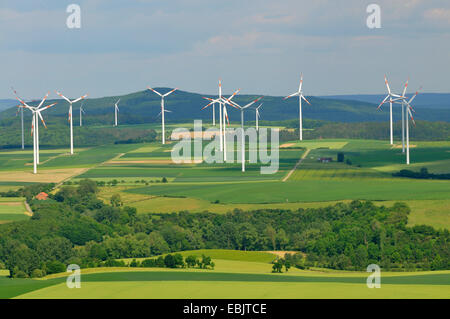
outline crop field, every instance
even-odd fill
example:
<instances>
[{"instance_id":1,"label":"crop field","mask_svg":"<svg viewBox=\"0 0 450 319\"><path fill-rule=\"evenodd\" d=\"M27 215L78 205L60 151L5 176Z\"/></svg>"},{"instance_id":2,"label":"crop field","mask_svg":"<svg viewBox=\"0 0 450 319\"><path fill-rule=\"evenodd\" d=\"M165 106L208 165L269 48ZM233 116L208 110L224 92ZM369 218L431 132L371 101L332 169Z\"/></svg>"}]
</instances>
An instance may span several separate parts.
<instances>
[{"instance_id":1,"label":"crop field","mask_svg":"<svg viewBox=\"0 0 450 319\"><path fill-rule=\"evenodd\" d=\"M449 228L450 185L449 181L412 180L392 177L391 173L407 167L402 162L401 148L392 148L386 141L348 140L316 140L284 143L280 149L280 169L275 175L260 175L260 164L247 164L245 173L240 172L240 163L212 164L203 163L173 164L170 157L173 143L163 146L159 143L104 146L78 149L73 157L67 155L67 149L41 149L41 164L38 175L31 174L31 165L32 151L0 151L0 191L17 188L31 182L58 182L71 177L75 180L90 178L99 181L118 180L119 186L105 189L103 199L108 202L111 193L118 192L126 204L137 208L139 213L167 213L183 210L194 212L210 211L224 213L237 208L246 210L251 209L277 208L292 209L327 206L339 201L348 201L354 199L367 199L379 201L407 201L411 207L410 224L424 223L438 227ZM447 172L450 165L450 142L415 142L411 152L412 164L407 169L419 169L425 166L432 172ZM335 161L337 152L343 152L346 159L350 159L352 165L337 162L319 163L317 157L332 157ZM306 150L311 151L286 182L281 182ZM26 218L25 215L16 214L7 218ZM160 183L164 176L169 183Z\"/></svg>"},{"instance_id":2,"label":"crop field","mask_svg":"<svg viewBox=\"0 0 450 319\"><path fill-rule=\"evenodd\" d=\"M5 197L7 198L0 197L0 224L13 221L25 220L29 218L29 215L26 214L27 211L24 204L24 198L10 197Z\"/></svg>"},{"instance_id":3,"label":"crop field","mask_svg":"<svg viewBox=\"0 0 450 319\"><path fill-rule=\"evenodd\" d=\"M75 154L72 156L68 154L67 149L40 149L40 165L38 165L38 174L32 174L33 156L32 150L16 151L0 151L0 186L7 181L11 184L38 183L60 182L74 176L81 174L86 170L93 167L133 149L140 147L136 145L109 145L96 147L75 149Z\"/></svg>"},{"instance_id":4,"label":"crop field","mask_svg":"<svg viewBox=\"0 0 450 319\"><path fill-rule=\"evenodd\" d=\"M404 165L404 156L398 144L393 147L386 141L362 140L344 140L329 140L297 141L283 143L279 151L280 159L279 170L274 174L262 175L260 171L261 163L246 163L246 173L241 173L241 163L217 163L209 164L204 162L176 164L171 161L173 142L164 146L158 143L107 146L85 150L79 153L80 161L73 157L73 163L65 163L86 167L78 175L74 173L73 181L88 177L98 181L110 182L116 180L119 186L106 188L100 192L106 202L112 193L120 193L125 204L137 208L139 213L168 213L183 210L194 212L208 211L222 213L235 209L284 208L292 209L327 206L336 202L357 199L383 202L408 201L412 209L410 224L425 223L449 229L449 204L450 182L442 180L418 180L393 177L392 173L405 168L416 170L426 166L430 172L445 173L450 166L450 142L414 142L411 151L412 166ZM65 162L61 156L46 162L43 167L61 167ZM308 154L284 183L283 180L307 150ZM318 162L319 157L330 157L334 160L329 163ZM338 152L344 153L344 162L336 162ZM239 159L239 153L234 149L233 155ZM248 159L250 149L247 144L246 155ZM168 183L160 183L164 177ZM100 152L101 158L94 156Z\"/></svg>"}]
</instances>

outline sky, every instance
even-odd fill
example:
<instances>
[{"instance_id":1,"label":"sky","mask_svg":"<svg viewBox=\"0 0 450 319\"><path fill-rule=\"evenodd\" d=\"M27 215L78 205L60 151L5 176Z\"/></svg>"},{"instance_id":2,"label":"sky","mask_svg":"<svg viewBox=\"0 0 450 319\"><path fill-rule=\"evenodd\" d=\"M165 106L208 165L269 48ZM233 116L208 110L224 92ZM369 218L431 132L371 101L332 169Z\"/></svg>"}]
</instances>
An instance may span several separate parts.
<instances>
[{"instance_id":1,"label":"sky","mask_svg":"<svg viewBox=\"0 0 450 319\"><path fill-rule=\"evenodd\" d=\"M384 75L387 74L392 90L400 92L408 77L410 92L422 87L423 92L450 92L450 0L341 0L316 0L312 1L294 0L121 0L48 0L0 0L0 98L12 98L11 85L25 98L39 98L49 91L61 90L64 94L74 97L87 93L92 97L119 95L143 90L147 87L177 87L182 90L207 94L216 94L218 78L222 78L224 91L228 94L241 87L241 94L286 95L296 92L301 72L304 77L303 91L307 95L362 94L385 93ZM73 3L81 7L81 29L69 29L65 23L70 14L66 12L67 6ZM370 13L366 12L367 6L373 3L380 6L381 28L368 28L366 21Z\"/></svg>"}]
</instances>

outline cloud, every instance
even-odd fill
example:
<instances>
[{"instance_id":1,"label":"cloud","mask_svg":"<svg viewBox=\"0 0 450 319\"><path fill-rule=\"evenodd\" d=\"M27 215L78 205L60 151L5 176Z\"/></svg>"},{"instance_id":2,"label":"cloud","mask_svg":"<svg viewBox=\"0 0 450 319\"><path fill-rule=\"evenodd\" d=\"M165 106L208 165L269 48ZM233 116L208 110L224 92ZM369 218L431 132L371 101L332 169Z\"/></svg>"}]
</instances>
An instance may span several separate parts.
<instances>
[{"instance_id":1,"label":"cloud","mask_svg":"<svg viewBox=\"0 0 450 319\"><path fill-rule=\"evenodd\" d=\"M448 92L445 79L450 71L449 58L450 46L449 39L450 3L437 0L375 0L381 7L382 29L374 30L366 28L366 6L370 3L357 0L338 1L272 0L221 1L199 0L149 0L131 1L109 0L79 0L82 12L82 30L68 30L65 25L67 1L39 0L31 2L3 0L0 12L0 56L3 62L2 72L6 77L0 79L0 96L10 96L9 85L25 83L32 95L40 96L42 91L59 84L76 93L87 86L93 87L93 96L143 88L146 84L177 86L198 91L215 92L217 77L224 77L231 87L242 86L246 91L282 95L286 87L297 81L299 72L303 71L308 81L308 92L320 94L347 93L351 90L369 92L383 89L378 80L387 70L392 74L392 81L402 82L407 75L420 77L424 86Z\"/></svg>"},{"instance_id":2,"label":"cloud","mask_svg":"<svg viewBox=\"0 0 450 319\"><path fill-rule=\"evenodd\" d=\"M442 8L434 8L432 9L426 10L424 13L424 18L430 22L430 23L435 24L446 26L450 26L450 9Z\"/></svg>"}]
</instances>

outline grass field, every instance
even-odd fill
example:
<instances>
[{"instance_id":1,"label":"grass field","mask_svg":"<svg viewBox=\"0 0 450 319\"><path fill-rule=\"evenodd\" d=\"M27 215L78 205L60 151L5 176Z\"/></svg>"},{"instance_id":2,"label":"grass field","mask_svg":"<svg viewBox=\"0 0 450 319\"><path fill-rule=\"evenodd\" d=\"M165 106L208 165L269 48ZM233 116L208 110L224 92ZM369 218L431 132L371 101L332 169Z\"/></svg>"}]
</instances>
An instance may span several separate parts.
<instances>
[{"instance_id":1,"label":"grass field","mask_svg":"<svg viewBox=\"0 0 450 319\"><path fill-rule=\"evenodd\" d=\"M181 280L166 282L162 281L150 282L139 281L119 282L88 282L83 284L81 289L68 289L65 284L60 284L21 295L17 298L57 299L66 298L78 299L103 298L112 299L116 298L147 299L270 299L305 299L322 298L340 299L344 298L361 299L374 299L379 298L384 299L409 298L413 299L420 298L445 298L449 296L450 290L449 286L436 285L432 286L384 284L381 289L368 289L364 284L344 283L329 283L315 282L299 283L273 282L221 281L219 285L205 278L205 280L194 282Z\"/></svg>"},{"instance_id":2,"label":"grass field","mask_svg":"<svg viewBox=\"0 0 450 319\"><path fill-rule=\"evenodd\" d=\"M101 268L83 269L81 275L81 289L68 289L65 283L67 273L55 274L39 280L27 279L12 279L0 276L0 298L152 298L186 298L190 299L201 298L276 298L448 298L450 294L450 271L410 273L402 273L382 272L381 289L369 289L366 285L367 272L359 272L323 270L303 270L292 268L288 273L276 274L271 273L271 261L275 255L267 252L252 252L221 250L200 250L180 252L184 255L198 255L205 254L212 257L216 265L215 270L150 268Z\"/></svg>"},{"instance_id":3,"label":"grass field","mask_svg":"<svg viewBox=\"0 0 450 319\"><path fill-rule=\"evenodd\" d=\"M65 283L66 274L53 275L44 280L0 278L0 297L5 298L172 298L348 298L448 298L450 291L450 271L414 273L382 273L381 289L369 289L366 285L367 273L359 272L320 271L291 269L290 273L276 274L270 273L271 266L268 262L228 260L216 259L216 270L139 268L88 269L82 270L81 289L68 289ZM244 252L240 257L244 259L248 258Z\"/></svg>"},{"instance_id":4,"label":"grass field","mask_svg":"<svg viewBox=\"0 0 450 319\"><path fill-rule=\"evenodd\" d=\"M7 198L0 197L0 223L4 223L14 221L25 220L30 217L25 213L27 212L26 208L24 204L24 198L10 197L5 197Z\"/></svg>"}]
</instances>

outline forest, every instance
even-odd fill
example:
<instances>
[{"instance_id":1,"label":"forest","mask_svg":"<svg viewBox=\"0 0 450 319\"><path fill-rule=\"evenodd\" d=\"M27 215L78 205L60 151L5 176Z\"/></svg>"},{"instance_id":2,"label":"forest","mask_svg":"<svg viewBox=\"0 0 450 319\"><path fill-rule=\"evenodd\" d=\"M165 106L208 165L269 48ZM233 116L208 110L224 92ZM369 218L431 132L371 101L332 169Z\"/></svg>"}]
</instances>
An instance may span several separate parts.
<instances>
[{"instance_id":1,"label":"forest","mask_svg":"<svg viewBox=\"0 0 450 319\"><path fill-rule=\"evenodd\" d=\"M112 198L108 204L97 198L98 184L91 180L82 180L78 186L63 186L47 200L41 202L32 198L29 202L35 215L28 220L0 225L0 268L9 269L12 277L37 277L60 271L68 264L77 264L84 268L114 264L115 259L148 257L179 251L199 249L229 249L253 251L284 250L301 252L291 262L292 266L300 268L319 267L347 270L363 270L371 263L379 264L383 269L403 271L449 269L450 265L449 231L445 229L436 229L425 225L407 226L410 209L403 203L395 203L392 207L376 206L368 201L355 201L322 208L291 210L272 209L251 211L235 210L226 214L218 214L207 212L194 214L184 211L168 214L137 214L135 208L123 206L120 200ZM44 184L23 187L19 192L29 198L50 186Z\"/></svg>"}]
</instances>

